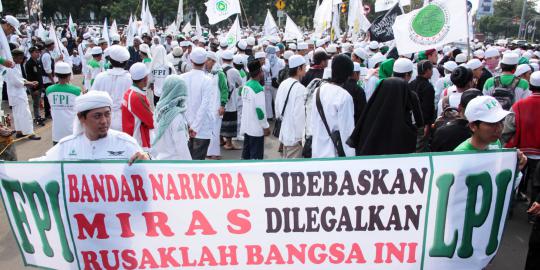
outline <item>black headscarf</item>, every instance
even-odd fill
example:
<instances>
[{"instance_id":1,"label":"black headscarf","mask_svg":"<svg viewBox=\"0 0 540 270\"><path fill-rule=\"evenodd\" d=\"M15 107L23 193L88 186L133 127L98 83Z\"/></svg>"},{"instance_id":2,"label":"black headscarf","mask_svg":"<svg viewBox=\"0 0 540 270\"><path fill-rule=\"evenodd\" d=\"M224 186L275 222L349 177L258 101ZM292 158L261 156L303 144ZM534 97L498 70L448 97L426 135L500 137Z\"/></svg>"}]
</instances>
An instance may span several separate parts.
<instances>
[{"instance_id":1,"label":"black headscarf","mask_svg":"<svg viewBox=\"0 0 540 270\"><path fill-rule=\"evenodd\" d=\"M420 111L418 99L415 93L409 90L408 85L402 78L388 78L380 82L358 122L351 136L347 142L348 145L356 149L356 155L374 155L414 153L416 148L417 129L412 122L412 114L418 127L424 126Z\"/></svg>"}]
</instances>

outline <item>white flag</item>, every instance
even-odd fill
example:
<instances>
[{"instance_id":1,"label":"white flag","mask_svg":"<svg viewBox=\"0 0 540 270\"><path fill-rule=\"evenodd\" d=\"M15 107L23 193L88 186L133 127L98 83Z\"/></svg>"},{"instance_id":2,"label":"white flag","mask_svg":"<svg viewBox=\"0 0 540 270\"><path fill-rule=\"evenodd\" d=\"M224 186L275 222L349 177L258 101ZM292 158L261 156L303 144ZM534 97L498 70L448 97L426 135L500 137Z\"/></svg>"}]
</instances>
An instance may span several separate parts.
<instances>
[{"instance_id":1,"label":"white flag","mask_svg":"<svg viewBox=\"0 0 540 270\"><path fill-rule=\"evenodd\" d=\"M303 33L300 30L293 20L287 15L284 37L282 38L285 40L292 40L296 39L298 41L303 41L304 37Z\"/></svg>"},{"instance_id":2,"label":"white flag","mask_svg":"<svg viewBox=\"0 0 540 270\"><path fill-rule=\"evenodd\" d=\"M185 26L183 27L182 32L183 33L187 35L188 34L192 31L192 26L190 22L187 22Z\"/></svg>"},{"instance_id":3,"label":"white flag","mask_svg":"<svg viewBox=\"0 0 540 270\"><path fill-rule=\"evenodd\" d=\"M127 46L132 46L133 44L134 37L136 32L136 27L135 23L133 19L133 15L131 13L130 16L128 24L124 29L124 32L126 36L126 40Z\"/></svg>"},{"instance_id":4,"label":"white flag","mask_svg":"<svg viewBox=\"0 0 540 270\"><path fill-rule=\"evenodd\" d=\"M201 24L200 25L200 20L197 12L196 15L196 29L195 27L196 36L199 38L201 38L203 34L203 30Z\"/></svg>"},{"instance_id":5,"label":"white flag","mask_svg":"<svg viewBox=\"0 0 540 270\"><path fill-rule=\"evenodd\" d=\"M183 16L184 18L183 9L183 0L179 0L179 2L177 12L176 22L179 26L183 21Z\"/></svg>"},{"instance_id":6,"label":"white flag","mask_svg":"<svg viewBox=\"0 0 540 270\"><path fill-rule=\"evenodd\" d=\"M388 10L392 8L398 2L400 2L401 6L401 7L406 6L411 4L411 0L376 0L375 5L375 12L378 12ZM459 1L457 0L452 0L455 1ZM451 0L447 0L449 1Z\"/></svg>"},{"instance_id":7,"label":"white flag","mask_svg":"<svg viewBox=\"0 0 540 270\"><path fill-rule=\"evenodd\" d=\"M333 5L333 10L334 8L332 21L331 36L331 40L334 41L339 38L340 38L341 34L340 21L340 14L341 14L339 10L338 5Z\"/></svg>"},{"instance_id":8,"label":"white flag","mask_svg":"<svg viewBox=\"0 0 540 270\"><path fill-rule=\"evenodd\" d=\"M167 34L176 35L178 31L177 28L177 26L175 22L172 23L172 24L168 26L165 32Z\"/></svg>"},{"instance_id":9,"label":"white flag","mask_svg":"<svg viewBox=\"0 0 540 270\"><path fill-rule=\"evenodd\" d=\"M110 42L109 31L107 22L107 18L105 18L101 36L103 38L107 41L108 46L110 46Z\"/></svg>"},{"instance_id":10,"label":"white flag","mask_svg":"<svg viewBox=\"0 0 540 270\"><path fill-rule=\"evenodd\" d=\"M118 35L118 32L116 20L113 20L113 21L110 28L109 35Z\"/></svg>"},{"instance_id":11,"label":"white flag","mask_svg":"<svg viewBox=\"0 0 540 270\"><path fill-rule=\"evenodd\" d=\"M146 13L145 15L146 9L146 1L144 0L142 0L141 10L141 14L140 16L142 21L144 21L146 17Z\"/></svg>"},{"instance_id":12,"label":"white flag","mask_svg":"<svg viewBox=\"0 0 540 270\"><path fill-rule=\"evenodd\" d=\"M225 37L229 48L233 48L240 39L241 37L241 32L238 15L229 31Z\"/></svg>"},{"instance_id":13,"label":"white flag","mask_svg":"<svg viewBox=\"0 0 540 270\"><path fill-rule=\"evenodd\" d=\"M267 10L267 13L263 28L264 30L264 36L277 36L279 32L279 29L274 19L269 10Z\"/></svg>"},{"instance_id":14,"label":"white flag","mask_svg":"<svg viewBox=\"0 0 540 270\"><path fill-rule=\"evenodd\" d=\"M77 38L77 34L76 27L72 19L71 14L69 15L68 26L69 30L72 37L72 38L76 39Z\"/></svg>"},{"instance_id":15,"label":"white flag","mask_svg":"<svg viewBox=\"0 0 540 270\"><path fill-rule=\"evenodd\" d=\"M371 24L364 14L364 8L362 0L350 0L349 6L348 19L348 24L349 30L353 35L357 35L361 32L367 32Z\"/></svg>"},{"instance_id":16,"label":"white flag","mask_svg":"<svg viewBox=\"0 0 540 270\"><path fill-rule=\"evenodd\" d=\"M206 14L209 19L209 24L213 25L228 18L233 15L241 13L240 5L239 0L210 0L205 3L207 9Z\"/></svg>"},{"instance_id":17,"label":"white flag","mask_svg":"<svg viewBox=\"0 0 540 270\"><path fill-rule=\"evenodd\" d=\"M332 4L333 0L323 0L317 9L314 18L314 23L315 33L314 33L317 38L321 38L322 34L327 30L330 28L332 20Z\"/></svg>"},{"instance_id":18,"label":"white flag","mask_svg":"<svg viewBox=\"0 0 540 270\"><path fill-rule=\"evenodd\" d=\"M55 46L51 56L54 58L52 59L56 59L62 55L61 50L61 46L64 47L62 43L60 43L57 37L54 25L51 22L49 29L49 34L48 38L54 41Z\"/></svg>"},{"instance_id":19,"label":"white flag","mask_svg":"<svg viewBox=\"0 0 540 270\"><path fill-rule=\"evenodd\" d=\"M147 3L146 12L147 22L150 30L155 29L154 20L152 14L151 14L148 2Z\"/></svg>"},{"instance_id":20,"label":"white flag","mask_svg":"<svg viewBox=\"0 0 540 270\"><path fill-rule=\"evenodd\" d=\"M47 38L48 38L48 36L47 32L44 28L41 22L39 22L37 33L38 37L39 37L43 40Z\"/></svg>"},{"instance_id":21,"label":"white flag","mask_svg":"<svg viewBox=\"0 0 540 270\"><path fill-rule=\"evenodd\" d=\"M468 29L467 28L467 14L465 1L459 1L437 0L423 8L415 10L407 14L401 15L396 18L393 28L396 44L399 54L407 54L435 48L461 39L467 38Z\"/></svg>"}]
</instances>

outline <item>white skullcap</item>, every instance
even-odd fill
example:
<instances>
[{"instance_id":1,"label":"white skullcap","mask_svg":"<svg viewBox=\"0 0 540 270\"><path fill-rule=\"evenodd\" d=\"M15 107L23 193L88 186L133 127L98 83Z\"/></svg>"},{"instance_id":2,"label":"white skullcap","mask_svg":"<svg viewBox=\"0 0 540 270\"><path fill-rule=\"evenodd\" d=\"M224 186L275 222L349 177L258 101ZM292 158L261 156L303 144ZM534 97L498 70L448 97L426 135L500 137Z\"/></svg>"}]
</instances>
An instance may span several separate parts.
<instances>
[{"instance_id":1,"label":"white skullcap","mask_svg":"<svg viewBox=\"0 0 540 270\"><path fill-rule=\"evenodd\" d=\"M464 53L460 53L462 54L458 54L455 59L455 62L458 64L466 63L467 61L467 55Z\"/></svg>"},{"instance_id":2,"label":"white skullcap","mask_svg":"<svg viewBox=\"0 0 540 270\"><path fill-rule=\"evenodd\" d=\"M482 62L480 60L476 59L474 59L470 60L467 64L468 68L471 68L469 69L474 70L482 67Z\"/></svg>"},{"instance_id":3,"label":"white skullcap","mask_svg":"<svg viewBox=\"0 0 540 270\"><path fill-rule=\"evenodd\" d=\"M326 80L331 79L332 75L332 69L328 67L324 69L323 74L323 79Z\"/></svg>"},{"instance_id":4,"label":"white skullcap","mask_svg":"<svg viewBox=\"0 0 540 270\"><path fill-rule=\"evenodd\" d=\"M327 42L323 39L318 39L315 44L316 47L321 47Z\"/></svg>"},{"instance_id":5,"label":"white skullcap","mask_svg":"<svg viewBox=\"0 0 540 270\"><path fill-rule=\"evenodd\" d=\"M485 52L482 50L476 50L474 53L474 55L476 58L483 59L485 56Z\"/></svg>"},{"instance_id":6,"label":"white skullcap","mask_svg":"<svg viewBox=\"0 0 540 270\"><path fill-rule=\"evenodd\" d=\"M20 22L16 18L10 15L4 16L7 23L14 27L15 31L15 32L17 35L21 35L20 30L19 32Z\"/></svg>"},{"instance_id":7,"label":"white skullcap","mask_svg":"<svg viewBox=\"0 0 540 270\"><path fill-rule=\"evenodd\" d=\"M250 46L255 46L256 41L254 37L252 36L251 36L247 38L246 41L247 45Z\"/></svg>"},{"instance_id":8,"label":"white skullcap","mask_svg":"<svg viewBox=\"0 0 540 270\"><path fill-rule=\"evenodd\" d=\"M359 48L355 49L353 53L358 57L364 60L366 60L368 57L368 55L366 51L364 51L366 50L362 48Z\"/></svg>"},{"instance_id":9,"label":"white skullcap","mask_svg":"<svg viewBox=\"0 0 540 270\"><path fill-rule=\"evenodd\" d=\"M524 53L523 53L522 57L527 58L525 59L530 60L533 56L534 55L530 52L526 52Z\"/></svg>"},{"instance_id":10,"label":"white skullcap","mask_svg":"<svg viewBox=\"0 0 540 270\"><path fill-rule=\"evenodd\" d=\"M61 39L61 42L68 42L67 37L66 39L65 37Z\"/></svg>"},{"instance_id":11,"label":"white skullcap","mask_svg":"<svg viewBox=\"0 0 540 270\"><path fill-rule=\"evenodd\" d=\"M399 59L395 61L393 68L393 72L400 73L405 73L412 72L413 70L414 65L412 61L408 59L404 58L399 58Z\"/></svg>"},{"instance_id":12,"label":"white skullcap","mask_svg":"<svg viewBox=\"0 0 540 270\"><path fill-rule=\"evenodd\" d=\"M300 43L298 43L297 48L299 50L307 50L308 48L308 44L304 42Z\"/></svg>"},{"instance_id":13,"label":"white skullcap","mask_svg":"<svg viewBox=\"0 0 540 270\"><path fill-rule=\"evenodd\" d=\"M146 66L145 64L139 62L134 64L130 67L129 71L131 75L132 80L136 81L144 79L150 72Z\"/></svg>"},{"instance_id":14,"label":"white skullcap","mask_svg":"<svg viewBox=\"0 0 540 270\"><path fill-rule=\"evenodd\" d=\"M180 44L181 47L187 47L191 46L191 43L188 41L181 41Z\"/></svg>"},{"instance_id":15,"label":"white skullcap","mask_svg":"<svg viewBox=\"0 0 540 270\"><path fill-rule=\"evenodd\" d=\"M215 52L210 51L206 51L206 55L207 59L210 59L216 62L217 62L217 57L215 53Z\"/></svg>"},{"instance_id":16,"label":"white skullcap","mask_svg":"<svg viewBox=\"0 0 540 270\"><path fill-rule=\"evenodd\" d=\"M379 48L379 43L376 41L371 41L369 44L369 49L374 50L380 49Z\"/></svg>"},{"instance_id":17,"label":"white skullcap","mask_svg":"<svg viewBox=\"0 0 540 270\"><path fill-rule=\"evenodd\" d=\"M538 58L540 58L540 51L536 51L532 54Z\"/></svg>"},{"instance_id":18,"label":"white skullcap","mask_svg":"<svg viewBox=\"0 0 540 270\"><path fill-rule=\"evenodd\" d=\"M243 64L243 57L240 55L235 55L233 58L233 63L237 65L239 65Z\"/></svg>"},{"instance_id":19,"label":"white skullcap","mask_svg":"<svg viewBox=\"0 0 540 270\"><path fill-rule=\"evenodd\" d=\"M223 48L229 47L228 46L227 40L223 38L223 39L220 40L220 44L219 46Z\"/></svg>"},{"instance_id":20,"label":"white skullcap","mask_svg":"<svg viewBox=\"0 0 540 270\"><path fill-rule=\"evenodd\" d=\"M83 95L79 96L75 99L75 111L78 113L95 109L106 107L112 107L113 102L110 96L107 92L94 90L87 93Z\"/></svg>"},{"instance_id":21,"label":"white skullcap","mask_svg":"<svg viewBox=\"0 0 540 270\"><path fill-rule=\"evenodd\" d=\"M289 60L289 68L295 68L304 65L306 62L304 57L299 55L293 55Z\"/></svg>"},{"instance_id":22,"label":"white skullcap","mask_svg":"<svg viewBox=\"0 0 540 270\"><path fill-rule=\"evenodd\" d=\"M443 49L443 54L445 55L449 53L452 49L450 46L444 46Z\"/></svg>"},{"instance_id":23,"label":"white skullcap","mask_svg":"<svg viewBox=\"0 0 540 270\"><path fill-rule=\"evenodd\" d=\"M97 46L93 47L91 50L91 54L94 55L101 55L103 52L101 47Z\"/></svg>"},{"instance_id":24,"label":"white skullcap","mask_svg":"<svg viewBox=\"0 0 540 270\"><path fill-rule=\"evenodd\" d=\"M238 41L237 45L240 50L246 50L247 46L247 42L246 41L242 39L243 40Z\"/></svg>"},{"instance_id":25,"label":"white skullcap","mask_svg":"<svg viewBox=\"0 0 540 270\"><path fill-rule=\"evenodd\" d=\"M456 62L452 61L447 61L449 62L444 63L443 67L445 68L443 69L449 70L447 71L453 72L458 66Z\"/></svg>"},{"instance_id":26,"label":"white skullcap","mask_svg":"<svg viewBox=\"0 0 540 270\"><path fill-rule=\"evenodd\" d=\"M204 64L207 59L207 51L202 48L198 47L194 49L193 49L190 55L191 61L196 64L200 65Z\"/></svg>"},{"instance_id":27,"label":"white skullcap","mask_svg":"<svg viewBox=\"0 0 540 270\"><path fill-rule=\"evenodd\" d=\"M90 38L91 36L91 34L87 32L83 34L83 39L85 39L85 40Z\"/></svg>"},{"instance_id":28,"label":"white skullcap","mask_svg":"<svg viewBox=\"0 0 540 270\"><path fill-rule=\"evenodd\" d=\"M124 47L119 45L112 45L112 46L108 48L109 57L113 60L114 60L121 63L124 62L128 61L130 59L130 55L128 50Z\"/></svg>"},{"instance_id":29,"label":"white skullcap","mask_svg":"<svg viewBox=\"0 0 540 270\"><path fill-rule=\"evenodd\" d=\"M378 64L386 60L386 57L380 53L376 53L376 54L372 56L369 60L369 68L373 68Z\"/></svg>"},{"instance_id":30,"label":"white skullcap","mask_svg":"<svg viewBox=\"0 0 540 270\"><path fill-rule=\"evenodd\" d=\"M336 44L332 44L328 46L327 49L327 53L332 54L338 53L337 52L338 46Z\"/></svg>"},{"instance_id":31,"label":"white skullcap","mask_svg":"<svg viewBox=\"0 0 540 270\"><path fill-rule=\"evenodd\" d=\"M517 65L519 62L519 55L515 53L511 52L509 52L504 54L501 62L502 64L511 65Z\"/></svg>"},{"instance_id":32,"label":"white skullcap","mask_svg":"<svg viewBox=\"0 0 540 270\"><path fill-rule=\"evenodd\" d=\"M536 71L531 75L530 79L530 83L531 85L536 87L540 87L540 71Z\"/></svg>"},{"instance_id":33,"label":"white skullcap","mask_svg":"<svg viewBox=\"0 0 540 270\"><path fill-rule=\"evenodd\" d=\"M283 56L285 60L289 60L294 54L295 56L294 52L293 52L289 50L287 51L285 51Z\"/></svg>"},{"instance_id":34,"label":"white skullcap","mask_svg":"<svg viewBox=\"0 0 540 270\"><path fill-rule=\"evenodd\" d=\"M485 58L496 57L500 56L500 54L497 48L493 47L490 47L492 48L487 49L484 53Z\"/></svg>"},{"instance_id":35,"label":"white skullcap","mask_svg":"<svg viewBox=\"0 0 540 270\"><path fill-rule=\"evenodd\" d=\"M531 67L532 65L533 71L534 72L539 71L540 69L540 65L537 63L530 63Z\"/></svg>"},{"instance_id":36,"label":"white skullcap","mask_svg":"<svg viewBox=\"0 0 540 270\"><path fill-rule=\"evenodd\" d=\"M183 49L181 47L177 46L173 48L172 52L173 56L177 57L181 57L183 54Z\"/></svg>"},{"instance_id":37,"label":"white skullcap","mask_svg":"<svg viewBox=\"0 0 540 270\"><path fill-rule=\"evenodd\" d=\"M147 54L148 56L150 53L150 47L146 44L144 43L139 46L139 50L143 53Z\"/></svg>"},{"instance_id":38,"label":"white skullcap","mask_svg":"<svg viewBox=\"0 0 540 270\"><path fill-rule=\"evenodd\" d=\"M293 43L292 43L288 45L289 49L293 50L297 50L297 45Z\"/></svg>"},{"instance_id":39,"label":"white skullcap","mask_svg":"<svg viewBox=\"0 0 540 270\"><path fill-rule=\"evenodd\" d=\"M530 71L531 71L531 67L527 64L522 64L518 66L514 74L516 76L520 76Z\"/></svg>"},{"instance_id":40,"label":"white skullcap","mask_svg":"<svg viewBox=\"0 0 540 270\"><path fill-rule=\"evenodd\" d=\"M255 59L259 59L266 58L266 53L264 52L256 52L254 56Z\"/></svg>"},{"instance_id":41,"label":"white skullcap","mask_svg":"<svg viewBox=\"0 0 540 270\"><path fill-rule=\"evenodd\" d=\"M55 73L60 74L70 74L72 73L72 69L70 65L67 63L63 62L59 62L55 64Z\"/></svg>"},{"instance_id":42,"label":"white skullcap","mask_svg":"<svg viewBox=\"0 0 540 270\"><path fill-rule=\"evenodd\" d=\"M226 50L222 52L221 57L224 60L229 61L233 60L234 55L232 51L228 50Z\"/></svg>"}]
</instances>

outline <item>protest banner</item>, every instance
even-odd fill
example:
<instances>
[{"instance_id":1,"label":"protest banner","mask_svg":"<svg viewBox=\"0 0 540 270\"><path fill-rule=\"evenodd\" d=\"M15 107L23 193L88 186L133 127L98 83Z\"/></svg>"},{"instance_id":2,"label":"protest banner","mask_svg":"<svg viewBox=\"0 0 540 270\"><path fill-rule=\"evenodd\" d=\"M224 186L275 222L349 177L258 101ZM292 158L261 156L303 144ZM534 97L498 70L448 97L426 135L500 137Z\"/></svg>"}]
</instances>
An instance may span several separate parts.
<instances>
[{"instance_id":1,"label":"protest banner","mask_svg":"<svg viewBox=\"0 0 540 270\"><path fill-rule=\"evenodd\" d=\"M516 150L501 150L496 152L424 154L334 159L232 162L171 162L149 161L129 166L123 162L4 163L0 165L2 199L25 264L57 269L282 269L482 269L495 255L501 239L514 182L516 163Z\"/></svg>"}]
</instances>

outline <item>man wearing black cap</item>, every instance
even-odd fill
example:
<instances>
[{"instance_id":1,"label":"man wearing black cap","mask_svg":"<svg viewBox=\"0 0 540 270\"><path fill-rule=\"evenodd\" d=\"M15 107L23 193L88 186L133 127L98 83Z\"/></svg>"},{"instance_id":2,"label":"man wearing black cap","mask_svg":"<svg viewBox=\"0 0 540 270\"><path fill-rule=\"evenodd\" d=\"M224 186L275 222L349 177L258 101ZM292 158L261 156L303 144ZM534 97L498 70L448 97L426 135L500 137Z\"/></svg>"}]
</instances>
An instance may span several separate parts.
<instances>
[{"instance_id":1,"label":"man wearing black cap","mask_svg":"<svg viewBox=\"0 0 540 270\"><path fill-rule=\"evenodd\" d=\"M268 136L270 133L269 125L265 113L266 112L264 87L260 83L264 76L260 62L255 60L248 63L248 67L251 79L246 83L245 87L241 90L242 102L243 102L241 124L240 134L244 134L244 143L242 155L242 159L248 160L251 159L263 159L264 153L264 136Z\"/></svg>"},{"instance_id":2,"label":"man wearing black cap","mask_svg":"<svg viewBox=\"0 0 540 270\"><path fill-rule=\"evenodd\" d=\"M31 58L27 60L25 66L26 76L27 80L32 81L39 82L36 86L29 87L33 102L34 119L38 125L44 126L44 119L41 117L40 112L41 94L43 87L43 68L40 59L41 50L37 46L32 46L29 50Z\"/></svg>"}]
</instances>

